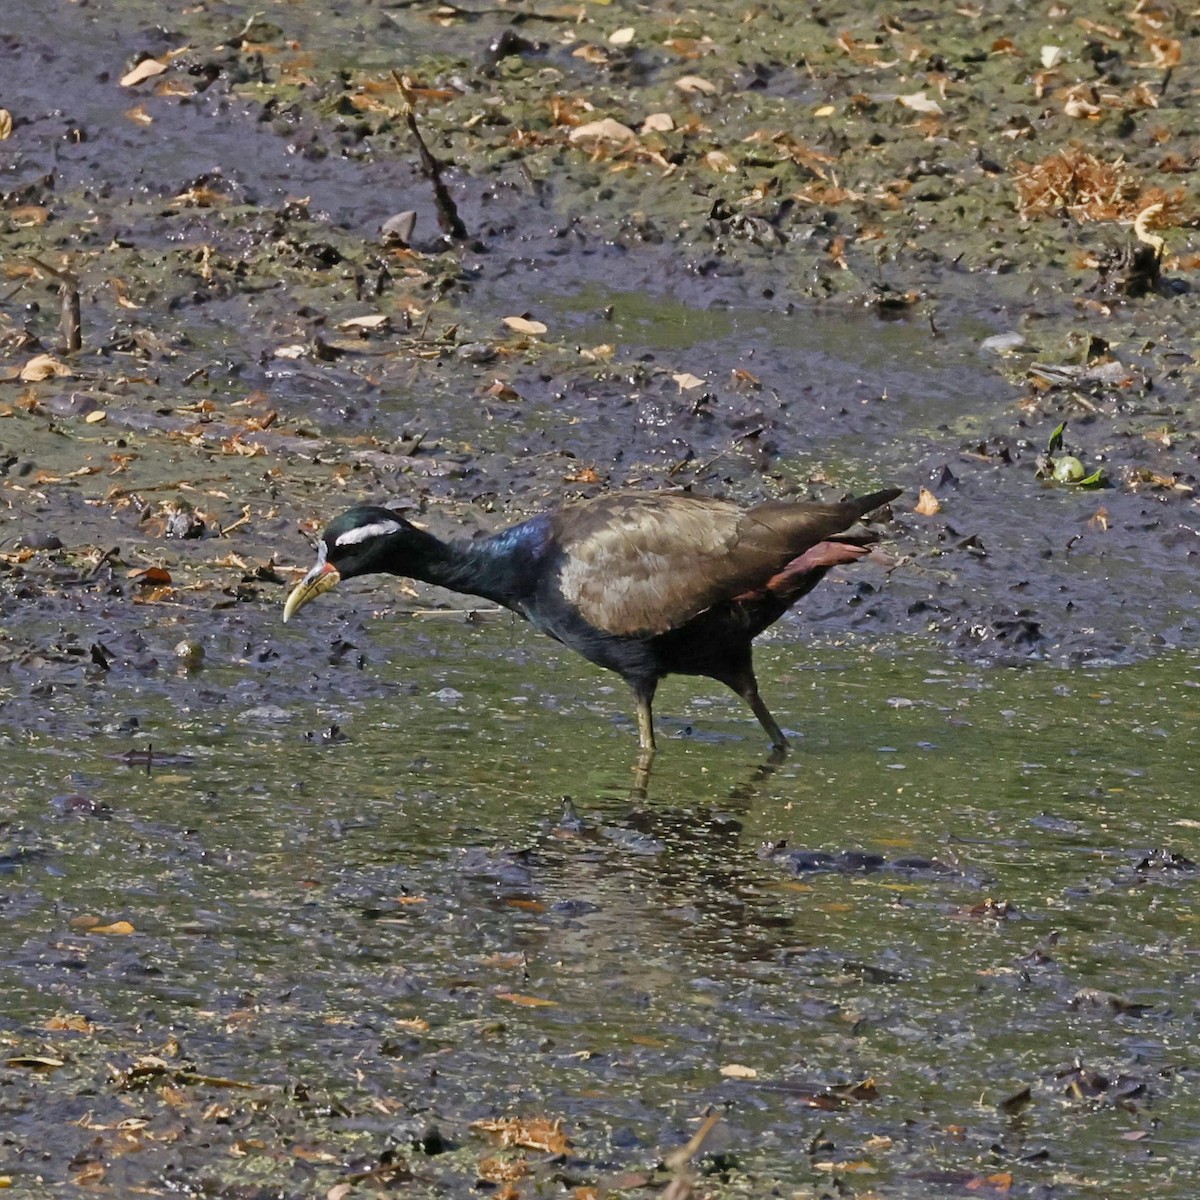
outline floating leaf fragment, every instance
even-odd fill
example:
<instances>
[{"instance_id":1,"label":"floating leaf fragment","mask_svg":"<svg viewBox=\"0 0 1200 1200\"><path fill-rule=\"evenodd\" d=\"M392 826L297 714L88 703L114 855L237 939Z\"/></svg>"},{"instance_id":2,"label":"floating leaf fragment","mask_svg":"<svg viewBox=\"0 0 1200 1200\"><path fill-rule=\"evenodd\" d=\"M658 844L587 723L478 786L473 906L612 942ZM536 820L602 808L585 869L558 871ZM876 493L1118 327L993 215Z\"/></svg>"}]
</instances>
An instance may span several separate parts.
<instances>
[{"instance_id":1,"label":"floating leaf fragment","mask_svg":"<svg viewBox=\"0 0 1200 1200\"><path fill-rule=\"evenodd\" d=\"M378 330L388 327L391 318L386 314L372 313L346 319L338 324L338 328L344 330Z\"/></svg>"},{"instance_id":2,"label":"floating leaf fragment","mask_svg":"<svg viewBox=\"0 0 1200 1200\"><path fill-rule=\"evenodd\" d=\"M758 1071L752 1067L737 1063L730 1063L719 1067L719 1073L727 1078L748 1079L757 1079Z\"/></svg>"},{"instance_id":3,"label":"floating leaf fragment","mask_svg":"<svg viewBox=\"0 0 1200 1200\"><path fill-rule=\"evenodd\" d=\"M712 95L717 92L717 87L709 81L697 75L686 75L675 81L675 87L686 94L695 94Z\"/></svg>"},{"instance_id":4,"label":"floating leaf fragment","mask_svg":"<svg viewBox=\"0 0 1200 1200\"><path fill-rule=\"evenodd\" d=\"M13 130L13 119L11 114L8 109L0 108L0 140L6 140L11 137Z\"/></svg>"},{"instance_id":5,"label":"floating leaf fragment","mask_svg":"<svg viewBox=\"0 0 1200 1200\"><path fill-rule=\"evenodd\" d=\"M682 372L681 373L673 374L672 378L676 383L680 391L689 390L702 386L706 381L690 373Z\"/></svg>"},{"instance_id":6,"label":"floating leaf fragment","mask_svg":"<svg viewBox=\"0 0 1200 1200\"><path fill-rule=\"evenodd\" d=\"M649 114L644 120L640 129L643 134L650 132L669 132L675 129L675 123L673 118L669 113L663 112Z\"/></svg>"},{"instance_id":7,"label":"floating leaf fragment","mask_svg":"<svg viewBox=\"0 0 1200 1200\"><path fill-rule=\"evenodd\" d=\"M131 87L166 72L168 65L150 57L144 59L118 80L121 87Z\"/></svg>"},{"instance_id":8,"label":"floating leaf fragment","mask_svg":"<svg viewBox=\"0 0 1200 1200\"><path fill-rule=\"evenodd\" d=\"M518 993L502 992L496 994L496 998L521 1006L530 1007L543 1007L556 1006L557 1002L549 999Z\"/></svg>"},{"instance_id":9,"label":"floating leaf fragment","mask_svg":"<svg viewBox=\"0 0 1200 1200\"><path fill-rule=\"evenodd\" d=\"M49 1056L39 1055L18 1055L5 1060L6 1065L13 1068L24 1067L39 1069L55 1069L65 1065L65 1060Z\"/></svg>"},{"instance_id":10,"label":"floating leaf fragment","mask_svg":"<svg viewBox=\"0 0 1200 1200\"><path fill-rule=\"evenodd\" d=\"M571 1142L563 1131L561 1119L533 1118L526 1119L510 1117L491 1120L480 1120L472 1123L472 1127L488 1133L503 1147L518 1146L554 1154L566 1154L571 1148Z\"/></svg>"},{"instance_id":11,"label":"floating leaf fragment","mask_svg":"<svg viewBox=\"0 0 1200 1200\"><path fill-rule=\"evenodd\" d=\"M95 925L88 928L89 933L100 935L115 936L127 936L135 933L135 928L129 921L119 920L106 925Z\"/></svg>"},{"instance_id":12,"label":"floating leaf fragment","mask_svg":"<svg viewBox=\"0 0 1200 1200\"><path fill-rule=\"evenodd\" d=\"M637 136L633 129L612 118L604 118L577 126L568 134L568 140L573 143L589 141L596 142L605 142L623 145L637 141Z\"/></svg>"},{"instance_id":13,"label":"floating leaf fragment","mask_svg":"<svg viewBox=\"0 0 1200 1200\"><path fill-rule=\"evenodd\" d=\"M545 324L539 321L519 316L503 317L503 323L516 332L536 336L546 333L548 328Z\"/></svg>"},{"instance_id":14,"label":"floating leaf fragment","mask_svg":"<svg viewBox=\"0 0 1200 1200\"><path fill-rule=\"evenodd\" d=\"M730 156L723 151L714 149L707 152L704 157L704 163L711 169L724 173L734 173L738 170L737 166Z\"/></svg>"},{"instance_id":15,"label":"floating leaf fragment","mask_svg":"<svg viewBox=\"0 0 1200 1200\"><path fill-rule=\"evenodd\" d=\"M68 378L73 377L73 372L67 364L49 354L40 354L30 359L20 370L19 377L23 382L39 382L51 378Z\"/></svg>"},{"instance_id":16,"label":"floating leaf fragment","mask_svg":"<svg viewBox=\"0 0 1200 1200\"><path fill-rule=\"evenodd\" d=\"M941 503L933 492L922 486L919 493L919 497L914 509L917 514L925 516L932 516L941 511Z\"/></svg>"},{"instance_id":17,"label":"floating leaf fragment","mask_svg":"<svg viewBox=\"0 0 1200 1200\"><path fill-rule=\"evenodd\" d=\"M936 101L928 97L923 91L905 95L899 95L895 98L902 106L919 113L934 115L942 115L944 111Z\"/></svg>"},{"instance_id":18,"label":"floating leaf fragment","mask_svg":"<svg viewBox=\"0 0 1200 1200\"><path fill-rule=\"evenodd\" d=\"M613 32L608 38L610 44L616 46L627 46L633 42L636 32L634 27L628 26L619 29Z\"/></svg>"}]
</instances>

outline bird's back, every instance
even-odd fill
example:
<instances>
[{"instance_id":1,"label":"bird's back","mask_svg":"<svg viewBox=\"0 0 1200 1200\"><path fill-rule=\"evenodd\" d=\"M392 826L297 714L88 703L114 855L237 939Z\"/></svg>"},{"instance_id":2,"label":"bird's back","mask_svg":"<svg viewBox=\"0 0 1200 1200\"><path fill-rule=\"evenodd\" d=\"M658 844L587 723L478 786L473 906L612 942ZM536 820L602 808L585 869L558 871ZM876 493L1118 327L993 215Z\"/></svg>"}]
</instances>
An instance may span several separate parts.
<instances>
[{"instance_id":1,"label":"bird's back","mask_svg":"<svg viewBox=\"0 0 1200 1200\"><path fill-rule=\"evenodd\" d=\"M594 627L620 637L650 636L678 628L705 610L758 587L809 548L850 528L863 514L895 497L893 491L835 504L771 501L746 509L726 501L680 493L615 492L589 500L567 503L552 516L552 531L563 556L557 582L563 599Z\"/></svg>"}]
</instances>

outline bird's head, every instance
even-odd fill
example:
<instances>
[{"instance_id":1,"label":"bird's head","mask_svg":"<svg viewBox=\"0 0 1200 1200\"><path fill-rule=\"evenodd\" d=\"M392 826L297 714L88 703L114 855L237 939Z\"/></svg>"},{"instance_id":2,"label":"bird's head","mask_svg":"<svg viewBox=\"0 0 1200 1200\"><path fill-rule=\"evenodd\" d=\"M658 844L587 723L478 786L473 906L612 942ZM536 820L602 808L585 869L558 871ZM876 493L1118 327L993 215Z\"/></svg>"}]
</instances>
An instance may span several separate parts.
<instances>
[{"instance_id":1,"label":"bird's head","mask_svg":"<svg viewBox=\"0 0 1200 1200\"><path fill-rule=\"evenodd\" d=\"M405 543L420 537L419 531L397 512L382 507L359 506L342 513L325 530L317 546L317 562L291 592L286 600L283 620L287 621L308 602L337 585L342 579L377 572L397 573L397 565L403 558Z\"/></svg>"}]
</instances>

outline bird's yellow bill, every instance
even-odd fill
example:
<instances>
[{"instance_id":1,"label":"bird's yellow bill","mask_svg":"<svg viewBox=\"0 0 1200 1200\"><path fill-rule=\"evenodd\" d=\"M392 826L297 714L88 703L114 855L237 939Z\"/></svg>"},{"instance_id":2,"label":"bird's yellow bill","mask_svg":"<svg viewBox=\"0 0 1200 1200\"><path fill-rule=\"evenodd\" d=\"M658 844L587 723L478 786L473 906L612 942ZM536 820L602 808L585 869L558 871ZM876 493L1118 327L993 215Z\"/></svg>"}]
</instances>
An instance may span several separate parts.
<instances>
[{"instance_id":1,"label":"bird's yellow bill","mask_svg":"<svg viewBox=\"0 0 1200 1200\"><path fill-rule=\"evenodd\" d=\"M283 617L285 623L302 607L317 596L334 588L340 581L340 573L330 564L322 562L317 564L290 593L285 603Z\"/></svg>"}]
</instances>

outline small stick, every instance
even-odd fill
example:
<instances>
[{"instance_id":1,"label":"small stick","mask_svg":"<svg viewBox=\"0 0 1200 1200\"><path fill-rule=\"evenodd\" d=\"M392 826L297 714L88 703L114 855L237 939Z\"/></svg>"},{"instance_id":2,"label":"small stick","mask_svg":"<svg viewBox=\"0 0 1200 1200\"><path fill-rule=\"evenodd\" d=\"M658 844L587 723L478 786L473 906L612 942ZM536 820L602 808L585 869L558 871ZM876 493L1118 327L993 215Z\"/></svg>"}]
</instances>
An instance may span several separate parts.
<instances>
[{"instance_id":1,"label":"small stick","mask_svg":"<svg viewBox=\"0 0 1200 1200\"><path fill-rule=\"evenodd\" d=\"M59 281L61 306L60 327L67 353L77 352L82 349L81 326L81 308L78 277L69 270L61 270L51 266L31 254L29 260Z\"/></svg>"},{"instance_id":2,"label":"small stick","mask_svg":"<svg viewBox=\"0 0 1200 1200\"><path fill-rule=\"evenodd\" d=\"M429 150L418 128L411 92L407 80L392 68L391 75L401 95L402 105L400 111L417 148L422 170L433 186L439 226L449 237L459 241L466 240L469 235L458 213L457 208L441 177L441 166Z\"/></svg>"}]
</instances>

